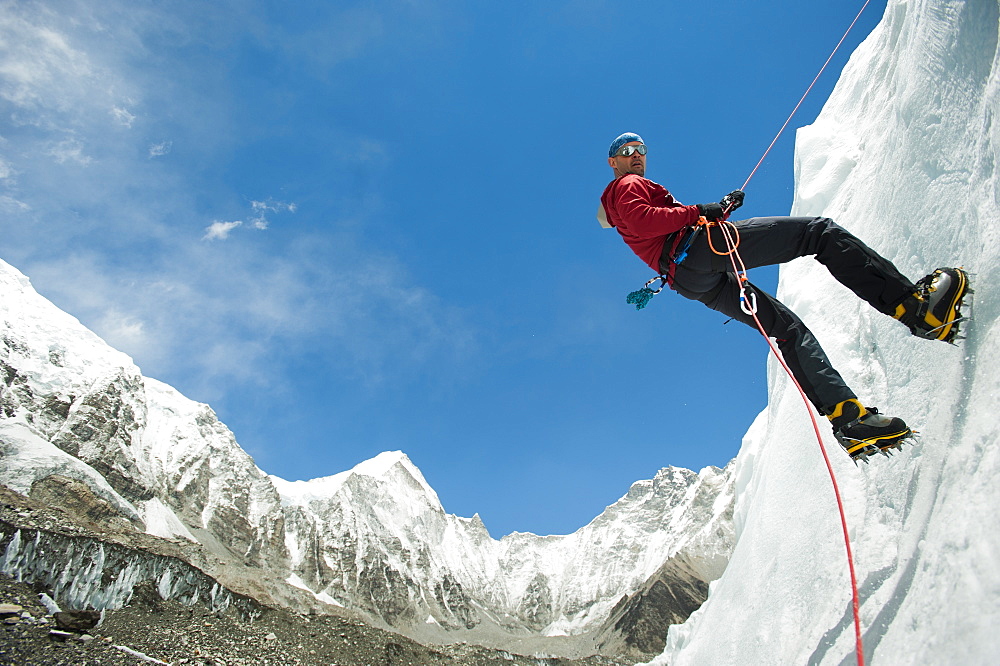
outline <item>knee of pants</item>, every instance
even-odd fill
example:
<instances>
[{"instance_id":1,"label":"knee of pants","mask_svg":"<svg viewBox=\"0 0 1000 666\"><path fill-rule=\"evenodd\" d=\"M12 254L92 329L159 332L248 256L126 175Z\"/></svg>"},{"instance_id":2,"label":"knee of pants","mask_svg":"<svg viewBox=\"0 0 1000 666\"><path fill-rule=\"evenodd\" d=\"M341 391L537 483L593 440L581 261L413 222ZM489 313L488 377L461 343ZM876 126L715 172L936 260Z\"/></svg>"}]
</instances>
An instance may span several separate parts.
<instances>
[{"instance_id":1,"label":"knee of pants","mask_svg":"<svg viewBox=\"0 0 1000 666\"><path fill-rule=\"evenodd\" d=\"M833 239L835 243L839 243L841 238L846 236L853 238L853 235L848 232L842 227L830 218L824 217L818 217L811 220L807 226L807 248L803 253L815 255L820 254L826 239Z\"/></svg>"}]
</instances>

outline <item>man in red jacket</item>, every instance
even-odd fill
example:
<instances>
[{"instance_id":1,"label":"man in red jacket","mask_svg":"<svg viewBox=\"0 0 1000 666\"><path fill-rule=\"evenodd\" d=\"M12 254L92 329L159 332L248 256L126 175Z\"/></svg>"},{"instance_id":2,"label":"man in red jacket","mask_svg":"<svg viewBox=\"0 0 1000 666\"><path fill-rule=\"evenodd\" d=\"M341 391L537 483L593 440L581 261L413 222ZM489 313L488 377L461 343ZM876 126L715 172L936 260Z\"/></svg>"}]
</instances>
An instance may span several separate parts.
<instances>
[{"instance_id":1,"label":"man in red jacket","mask_svg":"<svg viewBox=\"0 0 1000 666\"><path fill-rule=\"evenodd\" d=\"M647 148L639 135L625 132L611 143L608 160L615 177L603 192L598 216L604 226L615 227L629 247L678 293L755 328L753 316L742 308L740 284L729 257L717 254L711 248L726 249L726 242L718 226L697 225L700 218L716 223L743 204L743 191L733 191L717 203L682 205L664 187L645 178ZM829 270L833 277L879 311L904 322L915 336L951 342L957 334L962 299L968 291L968 275L960 268L941 268L914 284L899 272L894 265L830 219L821 217L764 217L738 222L740 256L746 268L784 263L798 257L812 255ZM854 460L896 447L913 433L900 418L890 418L863 406L832 365L813 334L789 308L762 290L746 282L746 292L767 335L775 339L782 356L813 405L830 419L836 437Z\"/></svg>"}]
</instances>

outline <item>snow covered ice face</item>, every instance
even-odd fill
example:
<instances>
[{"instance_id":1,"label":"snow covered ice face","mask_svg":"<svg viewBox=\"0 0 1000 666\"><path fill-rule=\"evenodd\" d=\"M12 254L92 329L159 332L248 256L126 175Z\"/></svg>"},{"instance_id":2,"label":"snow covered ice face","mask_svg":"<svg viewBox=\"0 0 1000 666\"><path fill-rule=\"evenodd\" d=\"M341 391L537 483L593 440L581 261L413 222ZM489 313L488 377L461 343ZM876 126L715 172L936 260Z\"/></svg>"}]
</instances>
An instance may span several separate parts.
<instances>
[{"instance_id":1,"label":"snow covered ice face","mask_svg":"<svg viewBox=\"0 0 1000 666\"><path fill-rule=\"evenodd\" d=\"M627 174L636 174L640 176L644 176L646 164L646 156L642 155L638 152L634 152L628 156L621 155L620 153L608 158L608 163L614 169L616 178L621 177ZM624 146L633 146L643 145L641 142L629 142Z\"/></svg>"}]
</instances>

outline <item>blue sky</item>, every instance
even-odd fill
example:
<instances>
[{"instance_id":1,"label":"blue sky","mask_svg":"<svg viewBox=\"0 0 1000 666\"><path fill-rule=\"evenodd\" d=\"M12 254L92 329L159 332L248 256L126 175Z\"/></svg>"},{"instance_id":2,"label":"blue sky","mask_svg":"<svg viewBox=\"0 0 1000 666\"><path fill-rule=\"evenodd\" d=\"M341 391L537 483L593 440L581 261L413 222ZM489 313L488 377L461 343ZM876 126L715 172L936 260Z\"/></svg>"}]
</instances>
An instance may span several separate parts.
<instances>
[{"instance_id":1,"label":"blue sky","mask_svg":"<svg viewBox=\"0 0 1000 666\"><path fill-rule=\"evenodd\" d=\"M662 466L725 466L766 398L766 346L757 334L674 294L664 292L638 313L624 299L653 275L593 214L611 173L605 159L608 143L623 130L640 132L649 146L647 174L687 203L711 202L741 185L858 10L862 2L519 2L108 2L0 2L0 256L26 273L39 291L134 359L144 372L213 407L264 471L292 480L335 474L386 450L404 450L422 471L450 513L481 516L495 538L516 531L571 533ZM852 50L880 20L887 0L872 3L751 185L739 217L788 214L792 200L794 128L813 121ZM776 286L777 270L758 269L750 277L766 289Z\"/></svg>"}]
</instances>

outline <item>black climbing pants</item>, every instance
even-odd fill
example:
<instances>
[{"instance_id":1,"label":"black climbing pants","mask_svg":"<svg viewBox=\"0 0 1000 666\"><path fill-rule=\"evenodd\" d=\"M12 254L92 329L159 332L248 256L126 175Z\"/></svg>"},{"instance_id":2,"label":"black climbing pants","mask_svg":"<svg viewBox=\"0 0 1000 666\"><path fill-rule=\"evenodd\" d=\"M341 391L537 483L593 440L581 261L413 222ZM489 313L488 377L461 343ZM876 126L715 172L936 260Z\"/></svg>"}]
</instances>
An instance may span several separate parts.
<instances>
[{"instance_id":1,"label":"black climbing pants","mask_svg":"<svg viewBox=\"0 0 1000 666\"><path fill-rule=\"evenodd\" d=\"M857 238L828 218L766 217L736 222L739 233L739 253L747 269L783 263L798 257L813 255L842 284L882 313L892 314L900 303L915 290L914 284L899 272L893 264L873 251ZM797 315L775 298L749 283L746 291L756 293L757 316L769 337L774 338L784 359L814 406L822 412L842 401L856 396L833 367L818 341ZM709 246L707 234L711 234L712 245L723 252L727 246L720 229L713 227L699 233L689 249L686 258L675 268L673 289L687 298L700 301L712 309L755 328L754 318L740 308L739 284L729 257L715 254ZM661 272L666 273L670 257L661 258Z\"/></svg>"}]
</instances>

